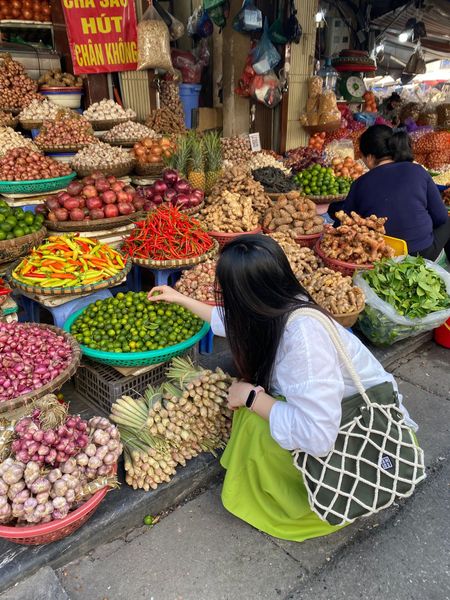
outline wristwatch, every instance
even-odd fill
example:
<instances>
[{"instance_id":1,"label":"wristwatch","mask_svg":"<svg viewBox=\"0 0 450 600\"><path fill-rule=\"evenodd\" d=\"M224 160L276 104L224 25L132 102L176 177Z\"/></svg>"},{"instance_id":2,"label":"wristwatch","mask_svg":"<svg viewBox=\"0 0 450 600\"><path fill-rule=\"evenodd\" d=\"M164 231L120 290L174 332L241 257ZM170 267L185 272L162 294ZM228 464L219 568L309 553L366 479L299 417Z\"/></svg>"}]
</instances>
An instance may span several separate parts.
<instances>
[{"instance_id":1,"label":"wristwatch","mask_svg":"<svg viewBox=\"0 0 450 600\"><path fill-rule=\"evenodd\" d=\"M248 409L252 410L252 407L256 398L257 394L261 392L264 392L264 388L260 386L257 386L252 389L249 394L245 403L245 405Z\"/></svg>"}]
</instances>

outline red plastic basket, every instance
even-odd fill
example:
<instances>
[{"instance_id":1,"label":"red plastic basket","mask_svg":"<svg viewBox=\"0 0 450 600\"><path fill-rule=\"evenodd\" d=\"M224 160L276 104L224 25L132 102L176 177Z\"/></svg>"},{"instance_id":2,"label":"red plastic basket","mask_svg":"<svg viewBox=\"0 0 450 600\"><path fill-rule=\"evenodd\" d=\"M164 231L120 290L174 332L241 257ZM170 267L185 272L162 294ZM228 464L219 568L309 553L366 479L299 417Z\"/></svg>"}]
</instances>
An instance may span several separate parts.
<instances>
[{"instance_id":1,"label":"red plastic basket","mask_svg":"<svg viewBox=\"0 0 450 600\"><path fill-rule=\"evenodd\" d=\"M439 327L434 330L434 339L436 343L446 348L450 349L450 317L443 325Z\"/></svg>"},{"instance_id":2,"label":"red plastic basket","mask_svg":"<svg viewBox=\"0 0 450 600\"><path fill-rule=\"evenodd\" d=\"M300 246L303 247L314 248L318 240L322 234L320 233L316 233L318 234L302 235L295 238L295 242Z\"/></svg>"},{"instance_id":3,"label":"red plastic basket","mask_svg":"<svg viewBox=\"0 0 450 600\"><path fill-rule=\"evenodd\" d=\"M374 268L373 264L356 264L329 258L323 252L320 247L320 238L314 246L315 252L323 262L325 266L330 268L341 273L346 276L352 276L358 270L369 270Z\"/></svg>"},{"instance_id":4,"label":"red plastic basket","mask_svg":"<svg viewBox=\"0 0 450 600\"><path fill-rule=\"evenodd\" d=\"M261 227L256 229L248 232L230 233L218 232L214 231L210 231L209 234L212 238L216 239L219 244L220 248L222 248L229 243L238 237L243 235L258 234L262 232Z\"/></svg>"},{"instance_id":5,"label":"red plastic basket","mask_svg":"<svg viewBox=\"0 0 450 600\"><path fill-rule=\"evenodd\" d=\"M68 514L65 518L38 525L10 526L0 525L0 538L4 538L14 543L25 545L43 545L57 541L72 534L84 524L96 510L108 491L109 487L105 486L79 507Z\"/></svg>"}]
</instances>

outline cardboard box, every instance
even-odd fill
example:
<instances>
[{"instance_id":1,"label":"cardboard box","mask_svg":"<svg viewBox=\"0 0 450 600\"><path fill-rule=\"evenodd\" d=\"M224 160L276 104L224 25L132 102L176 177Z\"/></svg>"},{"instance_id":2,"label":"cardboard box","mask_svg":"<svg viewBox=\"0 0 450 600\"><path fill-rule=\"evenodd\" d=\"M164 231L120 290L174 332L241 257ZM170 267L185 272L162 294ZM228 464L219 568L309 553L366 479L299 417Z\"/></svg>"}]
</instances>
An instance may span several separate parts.
<instances>
[{"instance_id":1,"label":"cardboard box","mask_svg":"<svg viewBox=\"0 0 450 600\"><path fill-rule=\"evenodd\" d=\"M202 131L214 129L222 129L223 123L222 108L199 108L192 111L192 127L197 130Z\"/></svg>"}]
</instances>

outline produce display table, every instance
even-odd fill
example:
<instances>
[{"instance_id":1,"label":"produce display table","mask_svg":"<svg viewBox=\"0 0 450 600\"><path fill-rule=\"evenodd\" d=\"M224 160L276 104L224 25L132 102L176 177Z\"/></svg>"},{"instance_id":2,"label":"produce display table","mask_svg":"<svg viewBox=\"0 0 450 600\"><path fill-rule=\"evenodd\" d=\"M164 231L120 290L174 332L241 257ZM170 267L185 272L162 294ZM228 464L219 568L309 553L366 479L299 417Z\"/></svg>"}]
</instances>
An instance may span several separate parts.
<instances>
[{"instance_id":1,"label":"produce display table","mask_svg":"<svg viewBox=\"0 0 450 600\"><path fill-rule=\"evenodd\" d=\"M40 311L42 307L48 310L52 315L55 326L62 327L69 316L79 310L98 300L102 300L112 296L111 292L107 289L103 289L96 292L81 296L67 296L53 298L45 297L32 297L22 294L22 298L21 302L23 306L25 314L25 321L35 322L40 323Z\"/></svg>"}]
</instances>

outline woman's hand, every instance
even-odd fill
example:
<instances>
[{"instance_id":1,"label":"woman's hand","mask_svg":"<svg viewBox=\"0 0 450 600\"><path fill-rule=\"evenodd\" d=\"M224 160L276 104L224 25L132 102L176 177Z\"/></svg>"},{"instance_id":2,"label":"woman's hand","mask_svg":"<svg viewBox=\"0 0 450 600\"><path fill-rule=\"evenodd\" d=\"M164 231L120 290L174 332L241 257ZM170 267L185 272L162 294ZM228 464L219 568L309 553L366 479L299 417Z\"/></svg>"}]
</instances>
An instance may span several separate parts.
<instances>
[{"instance_id":1,"label":"woman's hand","mask_svg":"<svg viewBox=\"0 0 450 600\"><path fill-rule=\"evenodd\" d=\"M251 384L244 382L234 382L230 387L228 391L228 395L227 399L228 403L228 409L235 410L245 405L247 399L253 387Z\"/></svg>"},{"instance_id":2,"label":"woman's hand","mask_svg":"<svg viewBox=\"0 0 450 600\"><path fill-rule=\"evenodd\" d=\"M186 300L186 296L171 287L166 285L156 286L148 293L147 298L150 301L164 301L170 303L182 304L183 300Z\"/></svg>"}]
</instances>

